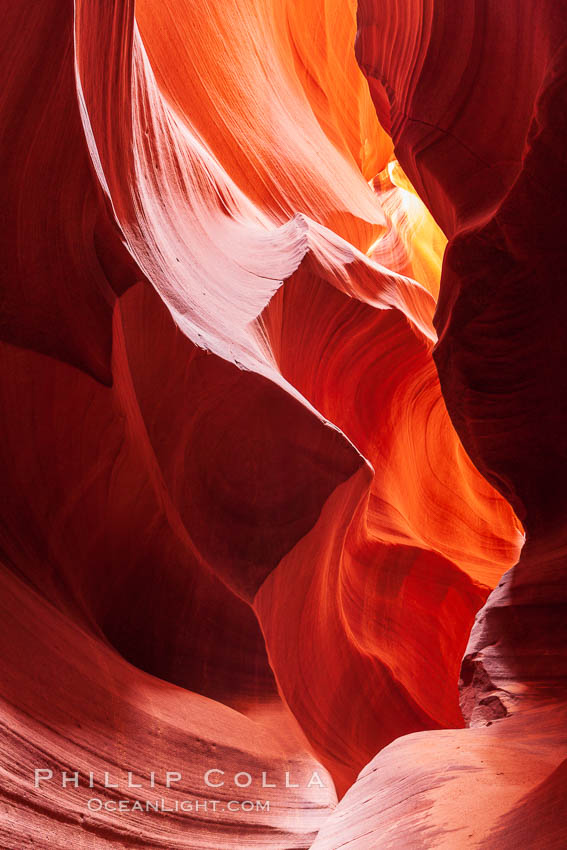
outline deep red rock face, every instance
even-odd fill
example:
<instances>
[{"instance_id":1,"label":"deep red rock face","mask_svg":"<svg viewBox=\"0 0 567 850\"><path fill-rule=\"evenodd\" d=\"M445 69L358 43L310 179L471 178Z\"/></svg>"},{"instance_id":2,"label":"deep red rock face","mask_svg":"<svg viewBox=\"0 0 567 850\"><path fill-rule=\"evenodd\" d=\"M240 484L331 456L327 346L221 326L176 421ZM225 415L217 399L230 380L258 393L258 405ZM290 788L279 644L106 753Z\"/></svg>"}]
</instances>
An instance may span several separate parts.
<instances>
[{"instance_id":1,"label":"deep red rock face","mask_svg":"<svg viewBox=\"0 0 567 850\"><path fill-rule=\"evenodd\" d=\"M567 10L556 3L448 4L355 0L23 0L6 6L1 36L3 171L0 465L4 484L1 535L1 848L254 848L563 847L567 842L564 813L565 745L564 489L566 368L563 226L565 169L564 51Z\"/></svg>"},{"instance_id":2,"label":"deep red rock face","mask_svg":"<svg viewBox=\"0 0 567 850\"><path fill-rule=\"evenodd\" d=\"M564 4L472 3L450 9L440 3L375 4L360 0L357 49L380 119L390 128L398 160L449 237L434 324L440 337L433 353L449 415L473 463L513 506L526 528L527 541L517 566L507 572L478 615L461 669L461 703L468 729L411 736L392 743L369 764L321 831L313 848L419 847L456 848L564 847L567 843L567 824L564 797L567 748L565 569L566 358L564 273L566 258L560 223L564 219L567 161L564 152L567 8Z\"/></svg>"}]
</instances>

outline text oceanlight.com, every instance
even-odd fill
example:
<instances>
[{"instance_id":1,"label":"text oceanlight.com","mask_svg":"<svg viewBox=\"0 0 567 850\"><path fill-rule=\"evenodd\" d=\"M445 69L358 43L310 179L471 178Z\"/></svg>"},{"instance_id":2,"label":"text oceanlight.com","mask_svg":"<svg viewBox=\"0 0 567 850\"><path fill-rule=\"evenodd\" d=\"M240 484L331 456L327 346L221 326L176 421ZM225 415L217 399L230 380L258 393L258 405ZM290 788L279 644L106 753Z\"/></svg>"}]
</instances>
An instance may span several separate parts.
<instances>
[{"instance_id":1,"label":"text oceanlight.com","mask_svg":"<svg viewBox=\"0 0 567 850\"><path fill-rule=\"evenodd\" d=\"M255 812L270 811L270 800L258 800L230 801L190 799L167 801L163 798L152 800L104 800L95 797L87 800L87 808L92 812L99 812L103 810L109 812L147 812L170 813L184 812L188 813L215 812Z\"/></svg>"},{"instance_id":2,"label":"text oceanlight.com","mask_svg":"<svg viewBox=\"0 0 567 850\"><path fill-rule=\"evenodd\" d=\"M320 772L316 770L304 775L294 775L289 770L278 774L265 771L255 773L249 770L241 770L228 772L218 767L210 767L201 774L192 773L184 778L182 772L177 770L155 771L128 771L121 775L114 775L110 771L98 772L90 770L59 770L43 767L34 769L34 788L41 792L52 794L60 789L67 793L81 789L92 789L93 794L84 801L90 813L103 812L122 813L133 812L182 813L253 812L270 812L270 799L230 799L231 794L240 789L253 793L265 789L278 789L277 793L292 793L295 788L326 788ZM206 799L204 793L209 789L217 789L217 795L225 799ZM172 794L179 795L179 800L160 795L167 790ZM189 790L198 797L180 799Z\"/></svg>"}]
</instances>

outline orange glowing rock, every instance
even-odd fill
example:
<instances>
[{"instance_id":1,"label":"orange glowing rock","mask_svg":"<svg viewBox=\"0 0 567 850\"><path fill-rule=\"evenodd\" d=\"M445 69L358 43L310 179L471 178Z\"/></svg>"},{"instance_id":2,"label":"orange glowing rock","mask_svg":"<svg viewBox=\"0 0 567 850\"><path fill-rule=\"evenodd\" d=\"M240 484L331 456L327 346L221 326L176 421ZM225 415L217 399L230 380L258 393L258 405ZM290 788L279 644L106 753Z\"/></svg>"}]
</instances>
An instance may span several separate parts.
<instances>
[{"instance_id":1,"label":"orange glowing rock","mask_svg":"<svg viewBox=\"0 0 567 850\"><path fill-rule=\"evenodd\" d=\"M5 320L1 324L2 474L10 498L3 507L1 623L8 649L0 678L6 741L0 761L14 782L6 798L18 803L0 827L1 846L20 847L23 832L38 848L80 846L87 828L89 847L104 848L131 840L159 847L309 847L333 847L360 838L355 821L377 773L394 783L413 740L440 742L439 764L451 742L466 738L456 685L474 616L506 570L516 562L525 538L492 455L508 456L474 403L476 387L464 399L476 413L464 428L459 405L461 359L451 364L452 302L446 286L434 324L446 235L468 212L462 162L446 182L423 171L411 137L398 145L399 122L386 99L399 90L406 97L416 57L408 51L423 15L409 6L398 37L389 6L378 59L374 18L368 35L360 3L357 50L370 86L355 61L356 5L352 0L208 0L48 0L41 4L23 0L8 12L1 60L6 83L0 115L13 130L7 148L7 224L1 235L7 273ZM89 809L87 787L70 797L49 783L33 788L33 768L103 773L109 760L124 774L183 773L175 799L209 797L201 779L207 768L255 776L321 776L323 783L277 782L269 810L228 811L235 789L214 790L225 809L177 810L172 817ZM388 791L371 829L391 828ZM371 72L370 60L386 62L394 77ZM437 776L433 767L419 787L430 791ZM381 753L396 737L421 732Z\"/></svg>"}]
</instances>

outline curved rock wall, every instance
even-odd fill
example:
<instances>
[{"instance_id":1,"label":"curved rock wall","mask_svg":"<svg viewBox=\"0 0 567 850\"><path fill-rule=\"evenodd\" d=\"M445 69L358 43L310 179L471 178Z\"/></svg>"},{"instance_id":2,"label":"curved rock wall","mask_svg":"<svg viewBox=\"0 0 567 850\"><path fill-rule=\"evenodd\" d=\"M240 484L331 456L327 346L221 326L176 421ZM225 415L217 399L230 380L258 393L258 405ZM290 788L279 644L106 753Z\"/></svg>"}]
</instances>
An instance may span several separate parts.
<instances>
[{"instance_id":1,"label":"curved rock wall","mask_svg":"<svg viewBox=\"0 0 567 850\"><path fill-rule=\"evenodd\" d=\"M5 486L1 531L2 722L0 843L6 847L315 847L503 847L533 840L537 813L551 842L561 842L562 733L564 659L562 493L564 394L562 203L562 10L556 5L469 3L458 9L434 3L292 0L25 0L6 5L1 54L4 200L0 465ZM116 798L100 779L106 769L141 781L126 791L130 802L145 800L152 769L161 798L206 800L203 774L210 767L254 776L250 790L217 787L218 808L160 814L88 809L89 797ZM266 797L261 774L278 777L267 810L230 812L230 799ZM35 770L80 772L79 788L33 782ZM165 787L166 770L183 774L173 789Z\"/></svg>"}]
</instances>

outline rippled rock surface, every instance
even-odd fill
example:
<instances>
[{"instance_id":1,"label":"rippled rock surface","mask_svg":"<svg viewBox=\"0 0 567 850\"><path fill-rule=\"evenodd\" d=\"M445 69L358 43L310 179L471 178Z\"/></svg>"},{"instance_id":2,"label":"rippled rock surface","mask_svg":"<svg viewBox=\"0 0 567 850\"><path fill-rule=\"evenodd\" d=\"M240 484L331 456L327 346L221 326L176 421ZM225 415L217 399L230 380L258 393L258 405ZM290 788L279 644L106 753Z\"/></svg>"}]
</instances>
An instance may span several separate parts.
<instances>
[{"instance_id":1,"label":"rippled rock surface","mask_svg":"<svg viewBox=\"0 0 567 850\"><path fill-rule=\"evenodd\" d=\"M563 467L566 461L564 248L564 41L567 13L562 4L412 3L341 0L21 0L7 7L1 34L4 219L0 352L2 519L0 530L1 847L326 848L562 847L565 842L565 620ZM105 804L119 798L104 773L114 776L130 805L123 812ZM270 799L269 809L231 810L234 800ZM169 800L167 812L141 811L154 796ZM205 783L208 770L224 770L225 785ZM77 782L61 788L61 771L78 772Z\"/></svg>"}]
</instances>

